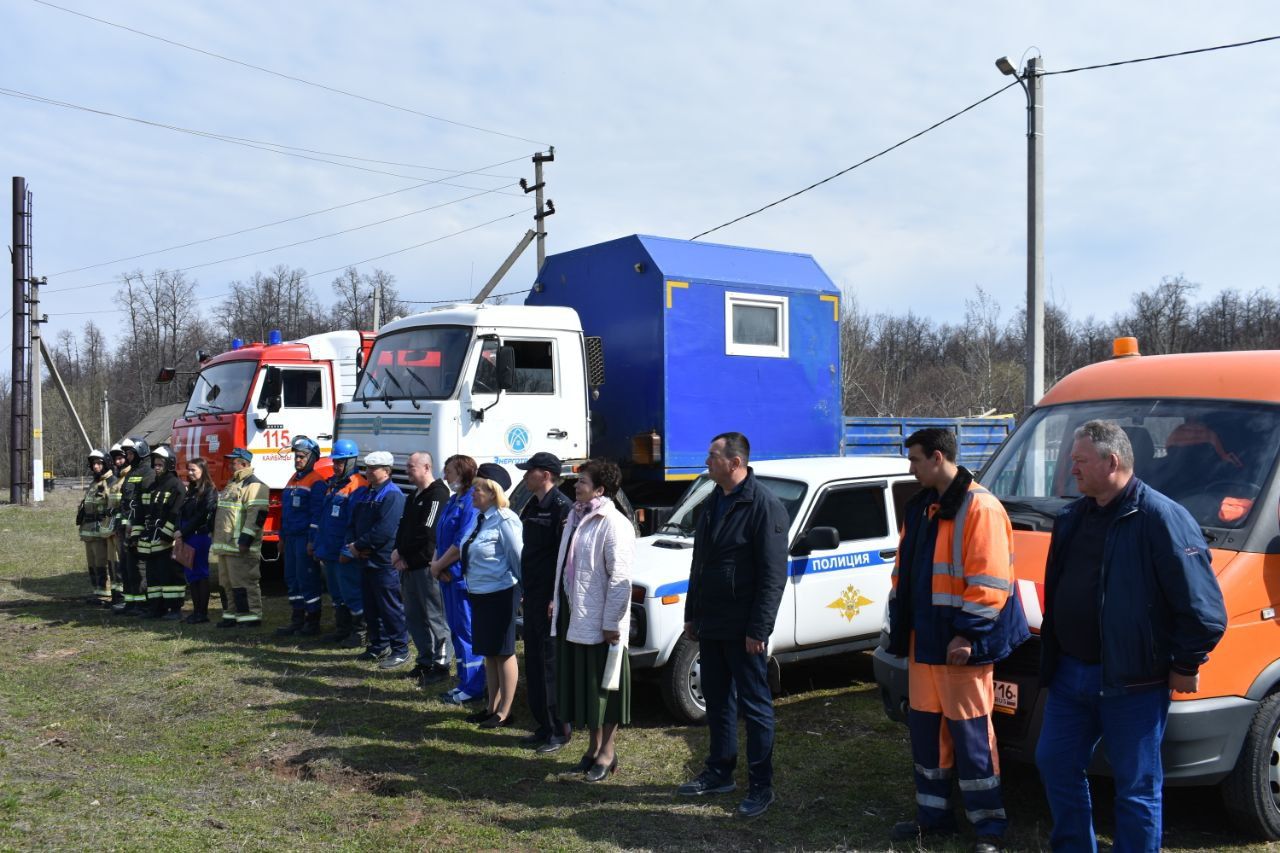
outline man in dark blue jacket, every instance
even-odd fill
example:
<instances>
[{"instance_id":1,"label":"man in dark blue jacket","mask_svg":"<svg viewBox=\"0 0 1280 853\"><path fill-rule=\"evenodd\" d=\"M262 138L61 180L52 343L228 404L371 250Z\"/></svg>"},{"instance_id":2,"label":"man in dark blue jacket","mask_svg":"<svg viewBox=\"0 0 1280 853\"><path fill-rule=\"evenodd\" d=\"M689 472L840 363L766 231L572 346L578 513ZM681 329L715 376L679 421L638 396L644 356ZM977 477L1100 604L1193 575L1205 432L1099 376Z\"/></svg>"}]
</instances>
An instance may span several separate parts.
<instances>
[{"instance_id":1,"label":"man in dark blue jacket","mask_svg":"<svg viewBox=\"0 0 1280 853\"><path fill-rule=\"evenodd\" d=\"M701 673L711 745L704 772L678 789L680 796L699 796L734 791L733 775L737 758L737 721L739 704L746 722L749 792L736 811L740 817L756 817L773 803L772 766L774 715L767 675L767 648L786 583L789 517L778 498L758 483L749 466L749 443L742 433L728 432L713 438L706 461L710 477L717 486L701 507L695 531L692 565L684 616L686 635L699 643Z\"/></svg>"},{"instance_id":2,"label":"man in dark blue jacket","mask_svg":"<svg viewBox=\"0 0 1280 853\"><path fill-rule=\"evenodd\" d=\"M1133 450L1123 429L1110 421L1089 421L1076 430L1071 453L1072 473L1083 497L1067 506L1056 519L1047 563L1041 674L1049 692L1036 757L1054 819L1050 843L1055 850L1097 850L1086 771L1099 740L1103 737L1116 786L1115 850L1159 850L1161 841L1162 765L1160 751L1172 692L1196 693L1199 669L1224 632L1226 612L1200 528L1185 508L1133 477Z\"/></svg>"},{"instance_id":3,"label":"man in dark blue jacket","mask_svg":"<svg viewBox=\"0 0 1280 853\"><path fill-rule=\"evenodd\" d=\"M348 532L349 542L347 547L360 565L368 645L358 659L378 662L380 669L394 669L408 662L408 640L399 574L391 561L400 520L404 513L405 495L391 479L393 456L388 451L375 451L366 455L364 461L368 487L360 496L353 508Z\"/></svg>"}]
</instances>

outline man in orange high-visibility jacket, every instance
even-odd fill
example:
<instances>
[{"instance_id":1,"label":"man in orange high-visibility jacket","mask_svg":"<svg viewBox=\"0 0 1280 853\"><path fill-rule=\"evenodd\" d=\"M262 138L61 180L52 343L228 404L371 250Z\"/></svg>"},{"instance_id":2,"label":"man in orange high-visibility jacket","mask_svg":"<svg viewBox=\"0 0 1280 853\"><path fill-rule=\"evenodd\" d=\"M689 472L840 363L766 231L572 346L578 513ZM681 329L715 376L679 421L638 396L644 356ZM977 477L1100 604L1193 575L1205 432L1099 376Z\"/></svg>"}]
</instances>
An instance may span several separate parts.
<instances>
[{"instance_id":1,"label":"man in orange high-visibility jacket","mask_svg":"<svg viewBox=\"0 0 1280 853\"><path fill-rule=\"evenodd\" d=\"M1011 525L1000 501L974 481L972 473L956 464L956 436L949 429L933 428L914 432L906 441L912 473L924 488L907 505L888 608L890 653L908 657L910 710L909 722L917 797L917 819L897 824L892 831L896 841L951 834L957 827L949 802L954 778L958 784L967 818L976 831L975 853L998 851L1007 825L991 716L994 704L993 667L1030 636L1012 573Z\"/></svg>"}]
</instances>

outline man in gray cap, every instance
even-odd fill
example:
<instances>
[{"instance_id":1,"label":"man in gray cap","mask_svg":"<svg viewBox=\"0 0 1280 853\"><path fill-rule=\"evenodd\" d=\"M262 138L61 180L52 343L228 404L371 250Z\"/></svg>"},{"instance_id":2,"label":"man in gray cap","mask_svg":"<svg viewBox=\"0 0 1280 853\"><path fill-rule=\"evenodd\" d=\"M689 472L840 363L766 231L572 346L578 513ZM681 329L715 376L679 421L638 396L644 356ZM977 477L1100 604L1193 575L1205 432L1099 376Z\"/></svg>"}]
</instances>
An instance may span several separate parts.
<instances>
[{"instance_id":1,"label":"man in gray cap","mask_svg":"<svg viewBox=\"0 0 1280 853\"><path fill-rule=\"evenodd\" d=\"M562 462L550 452L539 452L515 467L524 471L524 484L532 495L520 513L523 526L522 576L524 627L524 652L528 703L537 725L533 732L521 740L524 745L535 747L540 754L560 750L569 740L571 728L558 717L557 702L555 645L548 616L548 606L552 599L558 550L565 521L573 502L557 488L561 478Z\"/></svg>"}]
</instances>

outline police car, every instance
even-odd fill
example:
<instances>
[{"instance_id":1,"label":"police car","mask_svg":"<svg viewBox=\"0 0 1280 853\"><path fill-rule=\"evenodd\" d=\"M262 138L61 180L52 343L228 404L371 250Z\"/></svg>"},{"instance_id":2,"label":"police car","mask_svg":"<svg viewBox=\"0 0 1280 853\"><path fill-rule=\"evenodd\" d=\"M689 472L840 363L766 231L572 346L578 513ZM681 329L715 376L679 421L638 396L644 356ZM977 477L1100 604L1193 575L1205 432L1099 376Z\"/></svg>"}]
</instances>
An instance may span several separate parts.
<instances>
[{"instance_id":1,"label":"police car","mask_svg":"<svg viewBox=\"0 0 1280 853\"><path fill-rule=\"evenodd\" d=\"M779 497L790 517L788 579L769 646L771 682L776 692L780 687L780 665L802 659L872 649L878 643L904 504L919 489L903 457L815 457L757 462L751 466L759 482ZM705 473L692 483L657 534L638 540L634 562L629 646L633 673L650 670L658 677L665 702L674 715L687 722L701 722L705 717L697 645L683 636L685 598L688 588L695 526L702 504L716 486Z\"/></svg>"}]
</instances>

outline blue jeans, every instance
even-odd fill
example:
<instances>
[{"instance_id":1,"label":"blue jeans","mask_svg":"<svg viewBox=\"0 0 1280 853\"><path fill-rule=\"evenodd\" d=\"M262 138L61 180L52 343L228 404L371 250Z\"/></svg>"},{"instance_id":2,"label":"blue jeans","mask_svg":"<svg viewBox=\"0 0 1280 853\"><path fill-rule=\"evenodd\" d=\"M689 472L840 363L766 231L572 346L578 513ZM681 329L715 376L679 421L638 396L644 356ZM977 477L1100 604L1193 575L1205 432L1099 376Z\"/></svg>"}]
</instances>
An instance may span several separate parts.
<instances>
[{"instance_id":1,"label":"blue jeans","mask_svg":"<svg viewBox=\"0 0 1280 853\"><path fill-rule=\"evenodd\" d=\"M1092 821L1091 798L1086 772L1100 739L1105 739L1106 754L1115 776L1115 821L1114 852L1159 851L1161 840L1163 775L1160 748L1165 729L1170 701L1170 690L1162 685L1114 696L1101 696L1101 668L1062 654L1050 686L1035 756L1054 820L1050 841L1054 851L1097 851L1097 843Z\"/></svg>"},{"instance_id":2,"label":"blue jeans","mask_svg":"<svg viewBox=\"0 0 1280 853\"><path fill-rule=\"evenodd\" d=\"M740 706L747 728L748 779L751 787L772 786L772 757L774 734L774 715L767 675L767 654L747 654L743 637L732 640L700 639L699 646L702 686L707 708L710 748L705 767L723 779L731 779L736 765L738 749L737 722Z\"/></svg>"},{"instance_id":3,"label":"blue jeans","mask_svg":"<svg viewBox=\"0 0 1280 853\"><path fill-rule=\"evenodd\" d=\"M321 571L315 559L307 553L307 535L282 535L284 563L284 573L289 602L293 611L304 611L318 614L321 610Z\"/></svg>"}]
</instances>

